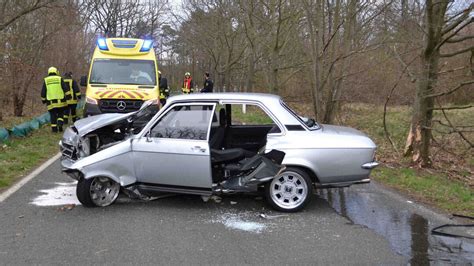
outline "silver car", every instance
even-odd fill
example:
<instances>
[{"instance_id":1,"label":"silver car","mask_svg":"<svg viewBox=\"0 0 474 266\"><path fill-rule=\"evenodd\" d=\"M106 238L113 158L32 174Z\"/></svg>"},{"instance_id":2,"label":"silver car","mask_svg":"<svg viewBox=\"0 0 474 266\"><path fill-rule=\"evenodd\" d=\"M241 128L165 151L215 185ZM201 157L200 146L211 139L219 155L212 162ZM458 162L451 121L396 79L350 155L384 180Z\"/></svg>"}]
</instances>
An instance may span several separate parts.
<instances>
[{"instance_id":1,"label":"silver car","mask_svg":"<svg viewBox=\"0 0 474 266\"><path fill-rule=\"evenodd\" d=\"M277 210L289 212L301 210L310 200L315 187L340 187L369 182L370 171L379 164L374 160L376 147L373 141L361 132L351 128L331 125L319 125L314 120L301 117L284 103L280 97L267 94L235 93L215 93L183 95L171 97L163 108L155 114L147 103L137 112L126 114L104 114L79 120L66 130L60 144L62 155L62 171L78 181L77 197L85 207L108 206L114 202L121 191L132 198L147 200L164 193L182 193L206 196L235 193L264 193L269 204Z\"/></svg>"}]
</instances>

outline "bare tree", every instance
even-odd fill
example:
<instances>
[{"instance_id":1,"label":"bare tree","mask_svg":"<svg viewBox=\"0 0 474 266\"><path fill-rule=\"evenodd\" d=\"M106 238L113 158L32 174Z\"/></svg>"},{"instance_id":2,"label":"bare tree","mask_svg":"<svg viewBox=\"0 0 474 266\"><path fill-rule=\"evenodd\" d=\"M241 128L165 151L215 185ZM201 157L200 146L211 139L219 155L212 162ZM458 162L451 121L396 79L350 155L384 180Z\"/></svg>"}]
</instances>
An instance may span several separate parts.
<instances>
[{"instance_id":1,"label":"bare tree","mask_svg":"<svg viewBox=\"0 0 474 266\"><path fill-rule=\"evenodd\" d=\"M468 45L464 48L451 52L442 53L442 47L449 43L458 43L473 38L474 36L458 36L458 33L474 21L474 19L471 14L474 7L473 3L467 8L451 15L448 13L451 2L443 0L425 0L424 43L421 58L421 71L417 78L417 85L411 125L404 152L406 156L411 156L412 161L423 167L430 166L432 162L430 158L430 145L432 137L432 125L435 97L438 97L449 94L463 87L474 83L472 80L463 83L450 90L442 92L435 92L435 87L438 76L440 58L456 56L468 52L474 53L474 45Z\"/></svg>"}]
</instances>

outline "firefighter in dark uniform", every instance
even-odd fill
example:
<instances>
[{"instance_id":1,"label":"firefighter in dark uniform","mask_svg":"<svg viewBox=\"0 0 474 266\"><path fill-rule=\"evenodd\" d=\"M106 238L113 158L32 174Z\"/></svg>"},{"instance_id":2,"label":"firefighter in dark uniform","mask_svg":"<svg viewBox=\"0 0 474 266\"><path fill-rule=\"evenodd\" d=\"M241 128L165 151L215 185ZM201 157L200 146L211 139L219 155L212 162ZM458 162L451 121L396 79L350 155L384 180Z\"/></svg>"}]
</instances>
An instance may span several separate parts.
<instances>
[{"instance_id":1,"label":"firefighter in dark uniform","mask_svg":"<svg viewBox=\"0 0 474 266\"><path fill-rule=\"evenodd\" d=\"M163 106L166 104L166 100L169 96L169 89L167 81L167 79L161 75L161 71L158 71L159 76L159 95L161 106Z\"/></svg>"},{"instance_id":2,"label":"firefighter in dark uniform","mask_svg":"<svg viewBox=\"0 0 474 266\"><path fill-rule=\"evenodd\" d=\"M54 67L50 67L48 70L48 76L44 80L41 92L41 98L43 103L47 105L48 112L50 113L51 120L51 124L52 132L62 132L63 120L63 111L67 105L67 96L68 88L62 78L59 74L58 70Z\"/></svg>"},{"instance_id":3,"label":"firefighter in dark uniform","mask_svg":"<svg viewBox=\"0 0 474 266\"><path fill-rule=\"evenodd\" d=\"M186 94L193 93L193 89L194 85L191 75L189 72L186 72L185 74L185 78L184 78L182 90L183 94Z\"/></svg>"},{"instance_id":4,"label":"firefighter in dark uniform","mask_svg":"<svg viewBox=\"0 0 474 266\"><path fill-rule=\"evenodd\" d=\"M205 74L204 88L199 92L204 93L212 93L213 91L213 82L211 78L210 80L210 75L207 71Z\"/></svg>"},{"instance_id":5,"label":"firefighter in dark uniform","mask_svg":"<svg viewBox=\"0 0 474 266\"><path fill-rule=\"evenodd\" d=\"M77 83L72 77L72 72L67 72L64 77L64 81L68 87L68 92L65 94L67 95L69 99L67 101L67 106L64 111L64 124L68 124L68 118L70 117L72 122L74 123L77 119L76 110L78 102L81 98L81 93L79 87Z\"/></svg>"}]
</instances>

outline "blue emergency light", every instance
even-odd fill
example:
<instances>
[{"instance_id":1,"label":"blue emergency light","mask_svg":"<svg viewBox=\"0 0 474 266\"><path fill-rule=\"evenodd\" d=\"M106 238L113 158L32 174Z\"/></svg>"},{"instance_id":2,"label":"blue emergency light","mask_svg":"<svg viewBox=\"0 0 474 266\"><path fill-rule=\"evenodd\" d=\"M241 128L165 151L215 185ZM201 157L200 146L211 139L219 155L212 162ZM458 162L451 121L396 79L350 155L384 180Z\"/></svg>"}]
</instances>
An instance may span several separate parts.
<instances>
[{"instance_id":1,"label":"blue emergency light","mask_svg":"<svg viewBox=\"0 0 474 266\"><path fill-rule=\"evenodd\" d=\"M153 46L153 40L146 39L148 40L144 40L142 46L140 50L140 52L146 52L150 51L150 50Z\"/></svg>"},{"instance_id":2,"label":"blue emergency light","mask_svg":"<svg viewBox=\"0 0 474 266\"><path fill-rule=\"evenodd\" d=\"M97 44L100 50L108 50L108 45L107 47L106 39L104 38L98 38L97 40Z\"/></svg>"}]
</instances>

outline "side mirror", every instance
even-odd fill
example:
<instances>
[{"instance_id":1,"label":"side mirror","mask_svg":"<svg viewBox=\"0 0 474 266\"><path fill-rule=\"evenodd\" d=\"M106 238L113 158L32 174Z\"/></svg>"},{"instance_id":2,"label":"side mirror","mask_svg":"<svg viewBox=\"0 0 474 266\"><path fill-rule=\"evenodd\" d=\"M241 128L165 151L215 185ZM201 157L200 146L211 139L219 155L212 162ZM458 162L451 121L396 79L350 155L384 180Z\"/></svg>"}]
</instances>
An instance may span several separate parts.
<instances>
[{"instance_id":1,"label":"side mirror","mask_svg":"<svg viewBox=\"0 0 474 266\"><path fill-rule=\"evenodd\" d=\"M146 142L152 142L151 135L151 128L146 134Z\"/></svg>"},{"instance_id":2,"label":"side mirror","mask_svg":"<svg viewBox=\"0 0 474 266\"><path fill-rule=\"evenodd\" d=\"M87 86L87 77L88 79L87 75L85 76L81 76L80 81L80 86L84 87Z\"/></svg>"},{"instance_id":3,"label":"side mirror","mask_svg":"<svg viewBox=\"0 0 474 266\"><path fill-rule=\"evenodd\" d=\"M315 120L311 118L309 118L307 124L309 128L310 126L310 128L315 126Z\"/></svg>"}]
</instances>

